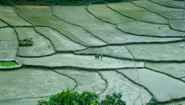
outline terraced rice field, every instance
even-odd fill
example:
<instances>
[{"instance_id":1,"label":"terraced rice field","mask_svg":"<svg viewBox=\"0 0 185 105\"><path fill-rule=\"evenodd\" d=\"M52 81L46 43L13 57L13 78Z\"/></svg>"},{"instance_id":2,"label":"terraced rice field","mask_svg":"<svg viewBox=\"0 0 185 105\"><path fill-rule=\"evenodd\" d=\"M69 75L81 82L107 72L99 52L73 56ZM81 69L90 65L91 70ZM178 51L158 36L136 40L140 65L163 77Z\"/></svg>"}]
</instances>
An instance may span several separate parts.
<instances>
[{"instance_id":1,"label":"terraced rice field","mask_svg":"<svg viewBox=\"0 0 185 105\"><path fill-rule=\"evenodd\" d=\"M13 7L1 6L0 9L0 59L15 59L23 64L22 68L11 70L0 70L0 105L37 105L37 100L44 99L48 100L49 96L60 92L68 88L72 91L76 91L81 92L87 90L98 93L101 99L110 94L114 92L118 93L122 93L124 101L129 105L142 105L148 102L152 97L157 99L161 105L168 105L180 104L185 105L185 19L183 19L183 14L182 1L170 0L141 0L119 3L95 4L84 6L17 6ZM22 40L28 38L32 38L33 42L33 46L18 46L18 40ZM169 104L169 100L175 101Z\"/></svg>"}]
</instances>

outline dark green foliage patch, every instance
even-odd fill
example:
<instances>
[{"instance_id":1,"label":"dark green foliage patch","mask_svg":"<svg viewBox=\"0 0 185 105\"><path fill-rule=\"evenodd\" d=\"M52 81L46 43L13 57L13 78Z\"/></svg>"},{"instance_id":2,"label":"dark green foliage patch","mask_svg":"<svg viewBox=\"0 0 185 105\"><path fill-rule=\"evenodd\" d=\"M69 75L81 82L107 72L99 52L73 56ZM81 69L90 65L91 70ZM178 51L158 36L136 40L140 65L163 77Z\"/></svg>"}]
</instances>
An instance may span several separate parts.
<instances>
[{"instance_id":1,"label":"dark green foliage patch","mask_svg":"<svg viewBox=\"0 0 185 105\"><path fill-rule=\"evenodd\" d=\"M127 0L0 0L0 5L17 5L15 4L23 5L52 5L50 4L59 5L80 5L92 3L99 3L97 4L101 3L110 2L114 2L129 1Z\"/></svg>"},{"instance_id":2,"label":"dark green foliage patch","mask_svg":"<svg viewBox=\"0 0 185 105\"><path fill-rule=\"evenodd\" d=\"M120 93L118 94L114 93L110 95L106 95L106 98L101 100L100 102L99 96L98 94L87 91L83 91L80 95L78 92L71 92L68 88L66 91L62 91L62 92L55 95L50 96L50 99L48 101L44 100L39 100L37 105L126 105L126 102L121 99L122 98L122 94ZM152 98L146 105L158 105L158 101L156 99Z\"/></svg>"},{"instance_id":3,"label":"dark green foliage patch","mask_svg":"<svg viewBox=\"0 0 185 105\"><path fill-rule=\"evenodd\" d=\"M41 100L38 101L38 105L126 105L126 102L122 100L121 99L122 95L120 93L118 94L114 93L111 95L107 95L105 99L100 102L99 100L99 96L98 94L87 91L84 91L84 92L80 94L77 92L70 92L68 88L66 91L62 91L62 92L55 95L50 96L50 97L49 101Z\"/></svg>"},{"instance_id":4,"label":"dark green foliage patch","mask_svg":"<svg viewBox=\"0 0 185 105\"><path fill-rule=\"evenodd\" d=\"M149 99L151 100L145 105L158 105L158 101L154 98Z\"/></svg>"}]
</instances>

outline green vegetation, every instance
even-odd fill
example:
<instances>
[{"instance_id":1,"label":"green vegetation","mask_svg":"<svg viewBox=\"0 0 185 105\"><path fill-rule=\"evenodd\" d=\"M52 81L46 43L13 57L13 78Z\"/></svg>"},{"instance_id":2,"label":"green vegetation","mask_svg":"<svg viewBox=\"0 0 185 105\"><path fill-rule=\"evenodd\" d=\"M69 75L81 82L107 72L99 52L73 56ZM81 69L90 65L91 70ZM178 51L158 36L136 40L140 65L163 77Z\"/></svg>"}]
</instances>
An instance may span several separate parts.
<instances>
[{"instance_id":1,"label":"green vegetation","mask_svg":"<svg viewBox=\"0 0 185 105\"><path fill-rule=\"evenodd\" d=\"M32 43L29 41L22 41L22 43Z\"/></svg>"},{"instance_id":2,"label":"green vegetation","mask_svg":"<svg viewBox=\"0 0 185 105\"><path fill-rule=\"evenodd\" d=\"M70 92L68 88L66 91L62 91L62 92L55 95L53 95L51 96L49 101L41 100L38 101L38 105L126 105L126 102L122 100L121 99L122 95L120 93L118 94L113 93L112 95L107 95L105 99L100 102L99 101L99 95L95 94L97 93L88 92L90 91L85 91L81 94L80 94L77 92Z\"/></svg>"},{"instance_id":3,"label":"green vegetation","mask_svg":"<svg viewBox=\"0 0 185 105\"><path fill-rule=\"evenodd\" d=\"M153 98L145 105L158 105L158 101L154 98Z\"/></svg>"},{"instance_id":4,"label":"green vegetation","mask_svg":"<svg viewBox=\"0 0 185 105\"><path fill-rule=\"evenodd\" d=\"M127 1L129 0L0 0L0 5L7 5L22 4L26 4L39 5L43 5L58 4L56 5L63 4L68 5L72 4L72 5L76 4L80 5L81 4L96 3L112 2L116 2Z\"/></svg>"},{"instance_id":5,"label":"green vegetation","mask_svg":"<svg viewBox=\"0 0 185 105\"><path fill-rule=\"evenodd\" d=\"M10 62L12 61L8 62L2 62L3 66L9 67L12 66L19 65L15 62Z\"/></svg>"},{"instance_id":6,"label":"green vegetation","mask_svg":"<svg viewBox=\"0 0 185 105\"><path fill-rule=\"evenodd\" d=\"M172 98L171 98L168 103L175 105L181 105L183 104L176 103L172 103L174 102Z\"/></svg>"},{"instance_id":7,"label":"green vegetation","mask_svg":"<svg viewBox=\"0 0 185 105\"><path fill-rule=\"evenodd\" d=\"M121 101L122 94L120 93L118 94L114 93L111 95L106 95L106 98L105 99L101 101L100 105L126 105L126 102L122 100Z\"/></svg>"},{"instance_id":8,"label":"green vegetation","mask_svg":"<svg viewBox=\"0 0 185 105\"><path fill-rule=\"evenodd\" d=\"M77 92L70 92L68 88L66 91L62 91L62 92L55 95L50 96L50 97L49 101L41 100L39 100L37 105L126 105L126 102L121 99L122 95L121 93L118 94L114 93L111 95L106 95L106 98L100 101L99 100L99 95L98 95L95 93L94 93L87 91L83 91L82 95ZM152 98L146 105L158 105L158 103L156 99Z\"/></svg>"}]
</instances>

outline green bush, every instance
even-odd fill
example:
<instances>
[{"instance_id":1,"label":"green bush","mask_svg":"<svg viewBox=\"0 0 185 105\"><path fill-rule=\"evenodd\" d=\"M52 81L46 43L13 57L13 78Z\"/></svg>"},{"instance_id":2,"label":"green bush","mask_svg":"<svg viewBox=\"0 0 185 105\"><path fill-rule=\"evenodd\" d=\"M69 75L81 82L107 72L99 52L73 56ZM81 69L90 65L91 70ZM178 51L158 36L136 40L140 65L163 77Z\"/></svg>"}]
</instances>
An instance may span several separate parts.
<instances>
[{"instance_id":1,"label":"green bush","mask_svg":"<svg viewBox=\"0 0 185 105\"><path fill-rule=\"evenodd\" d=\"M99 95L95 94L97 93L88 92L90 91L85 91L81 94L80 94L77 92L70 92L68 88L66 91L62 91L62 92L55 95L50 96L50 97L49 101L41 100L39 100L37 105L126 105L126 102L122 100L121 99L122 95L120 93L118 94L113 93L112 95L107 95L105 99L100 102L99 101Z\"/></svg>"},{"instance_id":2,"label":"green bush","mask_svg":"<svg viewBox=\"0 0 185 105\"><path fill-rule=\"evenodd\" d=\"M126 105L126 102L122 100L121 99L122 96L120 92L119 94L113 93L112 95L108 95L107 94L106 99L102 100L100 104L103 105Z\"/></svg>"},{"instance_id":3,"label":"green bush","mask_svg":"<svg viewBox=\"0 0 185 105\"><path fill-rule=\"evenodd\" d=\"M114 93L111 95L106 95L106 98L100 101L99 100L99 95L95 94L97 93L88 92L90 91L85 91L80 94L77 92L70 92L68 88L66 91L62 91L62 92L55 95L50 96L50 97L49 101L43 100L39 100L37 105L126 105L126 102L121 99L122 95L121 93L118 94ZM146 105L158 105L158 103L156 99L152 98Z\"/></svg>"},{"instance_id":4,"label":"green bush","mask_svg":"<svg viewBox=\"0 0 185 105\"><path fill-rule=\"evenodd\" d=\"M149 99L151 100L145 105L158 105L158 101L154 98Z\"/></svg>"}]
</instances>

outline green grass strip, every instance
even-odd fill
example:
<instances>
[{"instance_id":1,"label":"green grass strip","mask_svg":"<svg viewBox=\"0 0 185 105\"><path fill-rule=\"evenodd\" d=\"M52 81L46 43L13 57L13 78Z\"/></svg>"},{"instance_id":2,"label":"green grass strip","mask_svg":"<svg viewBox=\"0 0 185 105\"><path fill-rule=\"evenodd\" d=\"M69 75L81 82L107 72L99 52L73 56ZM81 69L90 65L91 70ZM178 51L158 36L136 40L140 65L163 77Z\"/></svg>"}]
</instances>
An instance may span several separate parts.
<instances>
[{"instance_id":1,"label":"green grass strip","mask_svg":"<svg viewBox=\"0 0 185 105\"><path fill-rule=\"evenodd\" d=\"M8 67L18 65L16 62L3 62L3 66Z\"/></svg>"},{"instance_id":2,"label":"green grass strip","mask_svg":"<svg viewBox=\"0 0 185 105\"><path fill-rule=\"evenodd\" d=\"M29 41L22 41L22 43L32 43Z\"/></svg>"}]
</instances>

